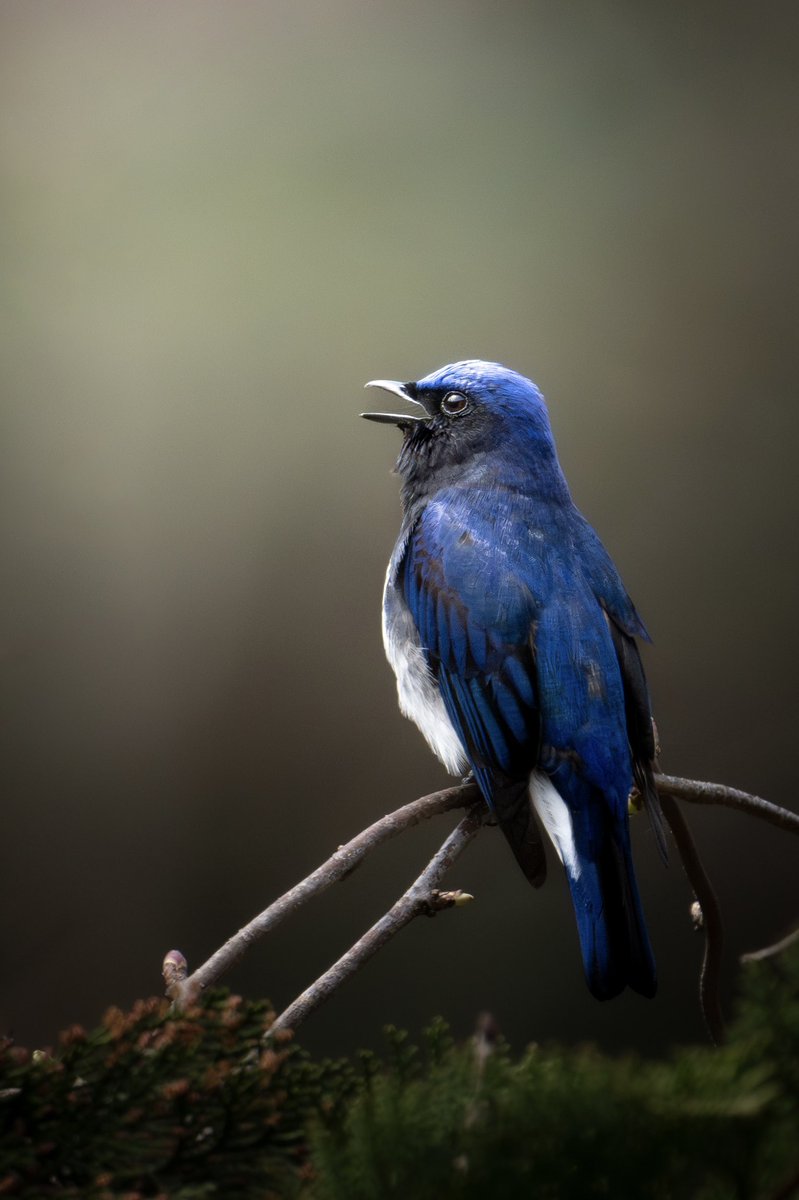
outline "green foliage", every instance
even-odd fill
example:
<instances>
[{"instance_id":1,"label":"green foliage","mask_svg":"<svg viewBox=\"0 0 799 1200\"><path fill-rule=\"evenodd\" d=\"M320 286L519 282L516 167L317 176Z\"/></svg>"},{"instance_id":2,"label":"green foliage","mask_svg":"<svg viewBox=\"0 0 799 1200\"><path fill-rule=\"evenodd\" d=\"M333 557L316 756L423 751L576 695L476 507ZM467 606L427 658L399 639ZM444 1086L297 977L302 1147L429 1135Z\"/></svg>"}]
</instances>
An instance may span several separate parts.
<instances>
[{"instance_id":1,"label":"green foliage","mask_svg":"<svg viewBox=\"0 0 799 1200\"><path fill-rule=\"evenodd\" d=\"M272 1017L266 1006L215 993L185 1015L172 1015L159 1000L138 1004L129 1015L113 1009L94 1033L69 1030L54 1057L0 1046L0 1195L132 1200L144 1196L191 1200L280 1197L325 1200L534 1197L538 1200L603 1197L662 1200L765 1200L789 1194L799 1175L799 947L788 955L745 969L745 995L726 1047L681 1050L669 1063L609 1058L592 1049L529 1048L519 1059L503 1043L455 1045L441 1021L430 1027L420 1046L392 1028L383 1060L368 1052L351 1061L314 1063L285 1038L271 1046L262 1039Z\"/></svg>"},{"instance_id":2,"label":"green foliage","mask_svg":"<svg viewBox=\"0 0 799 1200\"><path fill-rule=\"evenodd\" d=\"M353 1071L346 1063L316 1065L284 1039L272 1048L261 1040L273 1017L266 1003L247 1003L217 991L182 1015L170 1013L165 1000L139 1002L129 1014L110 1009L99 1028L88 1034L77 1026L65 1033L55 1057L0 1045L0 1195L35 1197L74 1197L110 1200L115 1197L168 1196L180 1200L209 1200L213 1197L289 1197L297 1194L309 1158L305 1130L311 1112L334 1119L342 1097L352 1094Z\"/></svg>"},{"instance_id":3,"label":"green foliage","mask_svg":"<svg viewBox=\"0 0 799 1200\"><path fill-rule=\"evenodd\" d=\"M799 1178L799 951L789 957L745 969L746 994L727 1047L684 1050L667 1063L648 1063L633 1058L611 1059L590 1049L531 1048L518 1060L502 1044L482 1059L473 1046L447 1047L439 1038L427 1053L411 1050L401 1036L395 1034L387 1068L373 1076L351 1106L342 1127L316 1125L313 1156L318 1173L313 1195L321 1200L451 1197L500 1200L504 1197L568 1200L592 1197L719 1200L777 1196L785 1181Z\"/></svg>"}]
</instances>

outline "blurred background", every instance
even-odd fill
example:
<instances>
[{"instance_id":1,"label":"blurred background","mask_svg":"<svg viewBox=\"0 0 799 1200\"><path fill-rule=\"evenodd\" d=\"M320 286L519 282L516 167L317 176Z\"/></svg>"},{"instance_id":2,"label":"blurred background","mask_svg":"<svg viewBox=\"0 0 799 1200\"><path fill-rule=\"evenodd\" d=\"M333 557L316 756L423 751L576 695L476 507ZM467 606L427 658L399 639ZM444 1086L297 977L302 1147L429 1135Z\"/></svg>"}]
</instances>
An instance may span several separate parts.
<instances>
[{"instance_id":1,"label":"blurred background","mask_svg":"<svg viewBox=\"0 0 799 1200\"><path fill-rule=\"evenodd\" d=\"M2 224L2 778L0 1025L28 1045L51 1044L59 1028L159 991L162 954L177 945L195 967L233 931L375 817L447 782L417 731L399 715L378 629L383 574L398 526L397 431L357 420L372 377L412 379L458 357L496 358L533 377L547 394L562 462L577 502L601 533L655 639L645 653L668 772L729 783L795 808L797 616L797 269L799 188L796 6L581 4L274 0L260 3L6 0L0 13ZM496 830L485 831L449 876L477 902L407 930L303 1028L303 1042L325 1053L378 1044L386 1021L416 1029L439 1012L464 1036L486 1008L515 1045L555 1038L656 1051L703 1034L695 995L701 944L688 923L689 892L678 862L662 868L645 822L635 823L636 859L662 982L657 999L595 1003L584 986L566 885L555 870L542 894L528 888ZM250 953L226 982L282 1007L339 955L407 886L455 820L442 818L394 843ZM798 917L796 850L788 835L724 809L688 811L727 916L727 996L740 954L784 935Z\"/></svg>"}]
</instances>

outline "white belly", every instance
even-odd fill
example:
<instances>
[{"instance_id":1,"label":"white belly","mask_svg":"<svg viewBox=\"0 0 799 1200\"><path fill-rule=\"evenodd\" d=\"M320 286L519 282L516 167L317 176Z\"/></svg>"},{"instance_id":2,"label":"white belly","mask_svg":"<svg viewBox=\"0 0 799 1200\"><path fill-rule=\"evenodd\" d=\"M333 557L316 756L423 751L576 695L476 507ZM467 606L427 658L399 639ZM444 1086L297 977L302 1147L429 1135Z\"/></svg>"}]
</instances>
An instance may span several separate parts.
<instances>
[{"instance_id":1,"label":"white belly","mask_svg":"<svg viewBox=\"0 0 799 1200\"><path fill-rule=\"evenodd\" d=\"M445 709L438 686L427 665L410 611L392 582L396 561L392 559L386 579L383 609L383 638L386 655L396 677L400 711L417 725L433 751L452 775L464 774L469 767L462 745Z\"/></svg>"}]
</instances>

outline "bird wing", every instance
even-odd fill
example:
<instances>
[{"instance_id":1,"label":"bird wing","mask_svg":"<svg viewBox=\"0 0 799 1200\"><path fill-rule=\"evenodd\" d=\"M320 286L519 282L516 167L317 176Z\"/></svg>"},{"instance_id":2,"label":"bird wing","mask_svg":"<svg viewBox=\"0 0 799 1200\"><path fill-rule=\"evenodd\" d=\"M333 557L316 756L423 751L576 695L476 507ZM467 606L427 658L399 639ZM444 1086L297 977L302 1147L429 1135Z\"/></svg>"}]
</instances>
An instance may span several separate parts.
<instances>
[{"instance_id":1,"label":"bird wing","mask_svg":"<svg viewBox=\"0 0 799 1200\"><path fill-rule=\"evenodd\" d=\"M466 490L452 489L425 507L409 535L397 579L413 618L429 668L437 681L448 713L489 803L497 776L522 778L537 766L549 774L560 772L561 763L569 762L616 807L625 806L631 773L625 714L628 707L643 712L642 675L631 634L643 628L597 535L591 545L582 543L582 528L561 517L548 529L552 515L520 502L520 497L495 491L481 504ZM622 675L629 680L629 700Z\"/></svg>"},{"instance_id":2,"label":"bird wing","mask_svg":"<svg viewBox=\"0 0 799 1200\"><path fill-rule=\"evenodd\" d=\"M397 578L415 623L427 663L438 684L449 716L463 744L488 803L492 802L492 772L512 777L529 774L536 761L539 735L539 714L535 686L535 668L531 636L536 614L535 596L517 574L489 528L456 505L432 502L427 506L410 534Z\"/></svg>"},{"instance_id":3,"label":"bird wing","mask_svg":"<svg viewBox=\"0 0 799 1200\"><path fill-rule=\"evenodd\" d=\"M665 862L668 857L664 821L654 780L654 766L657 753L655 730L648 690L639 651L635 639L650 640L648 633L625 589L613 563L594 530L582 517L578 516L580 555L586 566L592 591L604 610L622 678L627 734L632 759L635 784L643 798L660 853Z\"/></svg>"},{"instance_id":4,"label":"bird wing","mask_svg":"<svg viewBox=\"0 0 799 1200\"><path fill-rule=\"evenodd\" d=\"M546 860L528 789L528 779L538 756L540 717L536 688L532 633L536 615L534 594L514 570L507 552L509 539L497 539L494 517L483 522L460 494L443 501L429 503L411 531L396 578L415 623L426 662L437 683L446 712L465 751L485 799L495 813L521 867L534 887L542 884L546 875Z\"/></svg>"}]
</instances>

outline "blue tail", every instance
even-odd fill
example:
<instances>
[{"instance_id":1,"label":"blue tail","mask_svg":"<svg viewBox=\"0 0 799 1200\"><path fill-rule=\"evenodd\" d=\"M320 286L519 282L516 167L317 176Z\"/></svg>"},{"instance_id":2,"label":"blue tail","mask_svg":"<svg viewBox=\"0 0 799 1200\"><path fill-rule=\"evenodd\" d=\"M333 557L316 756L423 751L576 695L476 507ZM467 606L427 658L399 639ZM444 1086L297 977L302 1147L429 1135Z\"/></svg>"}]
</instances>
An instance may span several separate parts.
<instances>
[{"instance_id":1,"label":"blue tail","mask_svg":"<svg viewBox=\"0 0 799 1200\"><path fill-rule=\"evenodd\" d=\"M646 928L632 861L626 818L618 823L591 821L590 838L584 839L574 830L578 853L579 874L567 873L578 929L585 974L589 989L598 1000L613 998L627 986L648 998L654 996L657 986L655 962Z\"/></svg>"}]
</instances>

